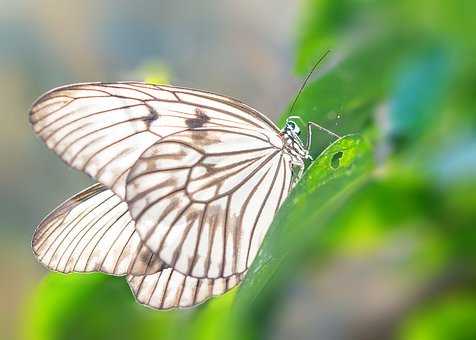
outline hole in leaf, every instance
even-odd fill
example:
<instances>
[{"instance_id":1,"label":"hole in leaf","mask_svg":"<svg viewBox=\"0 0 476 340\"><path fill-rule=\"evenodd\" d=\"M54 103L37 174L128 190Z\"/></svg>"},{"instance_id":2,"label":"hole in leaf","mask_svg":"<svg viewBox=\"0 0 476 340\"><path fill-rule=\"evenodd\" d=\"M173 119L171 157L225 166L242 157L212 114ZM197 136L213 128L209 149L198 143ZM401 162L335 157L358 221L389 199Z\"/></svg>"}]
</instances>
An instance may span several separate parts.
<instances>
[{"instance_id":1,"label":"hole in leaf","mask_svg":"<svg viewBox=\"0 0 476 340\"><path fill-rule=\"evenodd\" d=\"M336 153L335 153L332 158L331 161L331 167L335 169L339 168L340 162L341 157L342 159L343 153L344 152L340 151Z\"/></svg>"}]
</instances>

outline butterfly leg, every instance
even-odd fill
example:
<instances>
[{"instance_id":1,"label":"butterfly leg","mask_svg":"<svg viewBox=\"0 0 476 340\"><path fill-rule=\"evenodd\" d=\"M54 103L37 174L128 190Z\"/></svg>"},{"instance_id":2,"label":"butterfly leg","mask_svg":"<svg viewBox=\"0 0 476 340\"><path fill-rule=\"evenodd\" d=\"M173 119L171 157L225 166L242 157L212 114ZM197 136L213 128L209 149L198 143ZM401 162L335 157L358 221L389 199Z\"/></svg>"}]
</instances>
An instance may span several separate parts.
<instances>
[{"instance_id":1,"label":"butterfly leg","mask_svg":"<svg viewBox=\"0 0 476 340\"><path fill-rule=\"evenodd\" d=\"M294 187L297 183L302 177L304 172L305 166L305 164L303 160L299 158L299 162L297 162L293 163L293 182L292 186Z\"/></svg>"}]
</instances>

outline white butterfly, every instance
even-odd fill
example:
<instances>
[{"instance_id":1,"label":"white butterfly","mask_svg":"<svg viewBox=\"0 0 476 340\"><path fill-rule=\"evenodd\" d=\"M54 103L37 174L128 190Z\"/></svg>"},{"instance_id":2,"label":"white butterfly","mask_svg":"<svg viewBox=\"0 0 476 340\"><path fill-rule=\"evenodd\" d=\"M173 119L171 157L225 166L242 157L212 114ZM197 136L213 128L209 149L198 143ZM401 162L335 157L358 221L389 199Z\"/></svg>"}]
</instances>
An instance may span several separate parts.
<instances>
[{"instance_id":1,"label":"white butterfly","mask_svg":"<svg viewBox=\"0 0 476 340\"><path fill-rule=\"evenodd\" d=\"M44 219L36 229L33 240L33 249L40 262L50 269L62 272L80 272L99 271L115 275L126 275L133 292L139 302L158 309L193 306L238 284L253 261L276 212L287 196L293 184L301 175L305 159L309 158L309 141L305 146L299 137L299 128L293 119L289 119L282 130L262 114L235 99L207 92L175 87L154 85L137 82L75 84L54 89L41 97L34 103L30 113L30 121L37 135L69 165L86 173L99 182L69 199Z\"/></svg>"}]
</instances>

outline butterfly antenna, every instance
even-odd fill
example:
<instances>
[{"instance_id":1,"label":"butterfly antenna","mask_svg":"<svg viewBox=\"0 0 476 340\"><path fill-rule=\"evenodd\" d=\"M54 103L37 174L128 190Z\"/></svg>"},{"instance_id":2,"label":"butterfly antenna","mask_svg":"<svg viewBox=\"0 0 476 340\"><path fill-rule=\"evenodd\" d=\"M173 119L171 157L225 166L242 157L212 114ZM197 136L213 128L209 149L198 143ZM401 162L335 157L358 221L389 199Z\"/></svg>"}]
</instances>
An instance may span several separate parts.
<instances>
[{"instance_id":1,"label":"butterfly antenna","mask_svg":"<svg viewBox=\"0 0 476 340\"><path fill-rule=\"evenodd\" d=\"M330 50L327 50L318 60L314 65L313 67L306 77L299 90L291 106L289 113L292 114L293 112L294 107L301 93L305 87L308 81L313 73L324 59L325 59L330 52Z\"/></svg>"}]
</instances>

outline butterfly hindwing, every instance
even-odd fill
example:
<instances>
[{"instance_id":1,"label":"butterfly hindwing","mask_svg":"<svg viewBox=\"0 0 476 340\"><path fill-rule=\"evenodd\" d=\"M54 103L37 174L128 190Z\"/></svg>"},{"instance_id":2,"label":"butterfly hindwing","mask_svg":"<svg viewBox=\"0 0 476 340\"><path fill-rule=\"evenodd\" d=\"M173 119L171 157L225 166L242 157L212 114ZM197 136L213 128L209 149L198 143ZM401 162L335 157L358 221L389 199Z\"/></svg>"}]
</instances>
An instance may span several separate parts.
<instances>
[{"instance_id":1,"label":"butterfly hindwing","mask_svg":"<svg viewBox=\"0 0 476 340\"><path fill-rule=\"evenodd\" d=\"M129 275L127 279L132 291L138 302L152 308L159 309L168 309L177 307L182 308L191 307L204 302L210 298L224 293L239 284L245 273L232 276L228 278L209 279L207 278L195 278L190 276L186 276L177 271L168 268L152 275L137 276Z\"/></svg>"},{"instance_id":2,"label":"butterfly hindwing","mask_svg":"<svg viewBox=\"0 0 476 340\"><path fill-rule=\"evenodd\" d=\"M132 273L136 275L154 273L165 267L162 261L144 245L136 231L126 204L116 195L101 184L96 184L75 195L62 204L47 216L39 225L35 231L32 243L33 250L41 263L49 269L65 273L72 272L87 272L98 271L116 275L124 275Z\"/></svg>"}]
</instances>

